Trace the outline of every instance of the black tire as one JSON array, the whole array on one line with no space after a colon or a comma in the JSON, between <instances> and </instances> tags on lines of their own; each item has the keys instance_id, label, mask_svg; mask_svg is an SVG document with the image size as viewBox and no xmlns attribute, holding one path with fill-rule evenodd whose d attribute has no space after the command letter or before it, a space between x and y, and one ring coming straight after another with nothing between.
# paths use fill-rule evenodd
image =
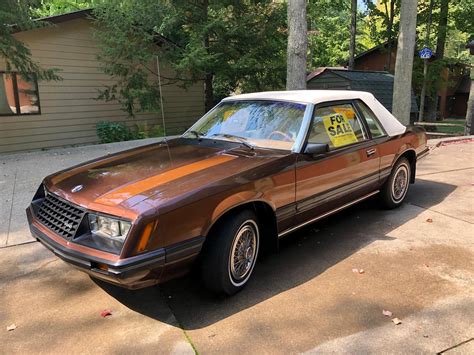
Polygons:
<instances>
[{"instance_id":1,"label":"black tire","mask_svg":"<svg viewBox=\"0 0 474 355\"><path fill-rule=\"evenodd\" d=\"M379 195L381 206L386 209L393 209L399 207L403 202L409 189L411 173L411 164L406 158L402 157L395 164L389 177L383 186Z\"/></svg>"},{"instance_id":2,"label":"black tire","mask_svg":"<svg viewBox=\"0 0 474 355\"><path fill-rule=\"evenodd\" d=\"M260 243L260 238L258 222L255 213L250 210L244 210L225 216L215 227L208 236L206 242L202 255L201 270L201 274L204 285L210 290L218 294L232 295L244 288L251 276L257 259ZM243 244L249 239L249 245ZM237 261L238 256L242 257ZM239 255L239 252L245 253ZM234 254L234 258L230 257ZM232 260L236 261L232 264Z\"/></svg>"}]
</instances>

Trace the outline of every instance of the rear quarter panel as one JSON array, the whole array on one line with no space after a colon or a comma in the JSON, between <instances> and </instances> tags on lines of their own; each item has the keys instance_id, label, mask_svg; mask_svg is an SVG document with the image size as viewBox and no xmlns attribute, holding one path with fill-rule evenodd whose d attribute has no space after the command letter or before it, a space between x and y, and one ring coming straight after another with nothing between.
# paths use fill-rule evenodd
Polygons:
<instances>
[{"instance_id":1,"label":"rear quarter panel","mask_svg":"<svg viewBox=\"0 0 474 355\"><path fill-rule=\"evenodd\" d=\"M380 165L381 177L386 176L386 173L391 171L392 167L401 155L410 150L411 150L417 155L424 151L426 148L426 137L425 130L420 127L415 127L409 126L404 134L392 137L383 137L378 140L378 146L380 157Z\"/></svg>"}]
</instances>

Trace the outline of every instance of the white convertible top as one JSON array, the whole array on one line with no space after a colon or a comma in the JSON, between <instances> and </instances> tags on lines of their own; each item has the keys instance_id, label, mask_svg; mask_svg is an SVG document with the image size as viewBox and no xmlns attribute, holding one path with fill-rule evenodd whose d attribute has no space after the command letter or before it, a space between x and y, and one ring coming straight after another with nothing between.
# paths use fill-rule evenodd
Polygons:
<instances>
[{"instance_id":1,"label":"white convertible top","mask_svg":"<svg viewBox=\"0 0 474 355\"><path fill-rule=\"evenodd\" d=\"M302 103L318 104L330 101L358 99L362 100L373 112L377 117L389 136L395 136L405 133L406 127L402 124L369 92L342 90L296 90L294 91L284 91L262 92L237 95L225 98L223 101L245 100L265 100L286 101Z\"/></svg>"}]
</instances>

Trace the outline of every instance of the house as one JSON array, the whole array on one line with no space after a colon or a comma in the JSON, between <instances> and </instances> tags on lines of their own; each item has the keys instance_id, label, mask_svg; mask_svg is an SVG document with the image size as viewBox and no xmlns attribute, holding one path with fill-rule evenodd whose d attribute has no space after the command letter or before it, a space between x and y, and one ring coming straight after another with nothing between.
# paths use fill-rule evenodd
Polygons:
<instances>
[{"instance_id":1,"label":"house","mask_svg":"<svg viewBox=\"0 0 474 355\"><path fill-rule=\"evenodd\" d=\"M344 68L320 68L307 76L307 89L314 89L355 90L371 92L389 111L392 111L393 88L394 76L387 72L379 71L370 71L348 70ZM411 109L411 115L415 118L418 108L414 94L412 94Z\"/></svg>"},{"instance_id":2,"label":"house","mask_svg":"<svg viewBox=\"0 0 474 355\"><path fill-rule=\"evenodd\" d=\"M466 90L466 83L469 78L468 68L463 62L449 64L442 68L440 76L441 78L437 92L438 100L438 105L437 109L439 117L465 117L467 109L467 99L469 95L469 89ZM393 40L390 48L387 42L381 44L361 53L354 58L354 69L368 71L387 71L394 74L397 49L397 42ZM434 55L430 61L437 59ZM415 57L419 53L415 51ZM388 54L390 50L390 61Z\"/></svg>"},{"instance_id":3,"label":"house","mask_svg":"<svg viewBox=\"0 0 474 355\"><path fill-rule=\"evenodd\" d=\"M395 67L397 47L397 42L393 40L389 49L388 42L383 43L379 45L369 49L361 53L354 57L354 70L373 71L386 71L392 74L394 73ZM389 50L391 54L389 58Z\"/></svg>"},{"instance_id":4,"label":"house","mask_svg":"<svg viewBox=\"0 0 474 355\"><path fill-rule=\"evenodd\" d=\"M24 78L16 74L5 73L5 61L0 58L0 153L48 148L69 145L97 143L96 123L104 120L125 122L130 125L146 122L150 125L161 123L161 114L140 113L133 119L128 117L118 103L100 101L96 99L98 90L105 84L112 84L114 79L102 72L97 56L101 44L93 36L93 21L89 18L90 10L82 10L43 19L55 25L44 28L15 33L15 37L31 48L32 58L45 68L59 68L62 81L36 81L34 75ZM167 134L169 135L181 133L204 113L204 86L201 82L191 86L186 90L176 84L163 86L163 105ZM172 76L171 69L161 64L161 72L163 76Z\"/></svg>"},{"instance_id":5,"label":"house","mask_svg":"<svg viewBox=\"0 0 474 355\"><path fill-rule=\"evenodd\" d=\"M470 79L468 66L463 63L452 63L443 67L441 71L441 80L437 90L438 100L438 113L441 118L452 117L462 118L466 116L468 99L470 90Z\"/></svg>"}]
</instances>

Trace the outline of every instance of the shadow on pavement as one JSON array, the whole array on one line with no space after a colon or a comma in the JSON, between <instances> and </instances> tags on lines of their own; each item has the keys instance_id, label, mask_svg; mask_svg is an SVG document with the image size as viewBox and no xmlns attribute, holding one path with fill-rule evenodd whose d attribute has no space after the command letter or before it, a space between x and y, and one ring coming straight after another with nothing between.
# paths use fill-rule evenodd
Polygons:
<instances>
[{"instance_id":1,"label":"shadow on pavement","mask_svg":"<svg viewBox=\"0 0 474 355\"><path fill-rule=\"evenodd\" d=\"M228 298L217 298L202 287L197 272L156 287L135 291L126 290L98 281L96 283L120 302L135 311L163 322L169 321L161 317L159 297L165 297L182 328L190 330L206 327L286 291L301 285L313 279L328 269L375 241L380 240L390 241L395 238L387 236L390 232L414 218L425 210L406 206L396 210L386 211L379 209L375 197L296 232L281 240L280 249L278 253L263 256L255 268L253 276L246 288L235 296ZM426 208L440 204L457 186L425 180L417 180L417 184L411 186L407 201Z\"/></svg>"}]
</instances>

